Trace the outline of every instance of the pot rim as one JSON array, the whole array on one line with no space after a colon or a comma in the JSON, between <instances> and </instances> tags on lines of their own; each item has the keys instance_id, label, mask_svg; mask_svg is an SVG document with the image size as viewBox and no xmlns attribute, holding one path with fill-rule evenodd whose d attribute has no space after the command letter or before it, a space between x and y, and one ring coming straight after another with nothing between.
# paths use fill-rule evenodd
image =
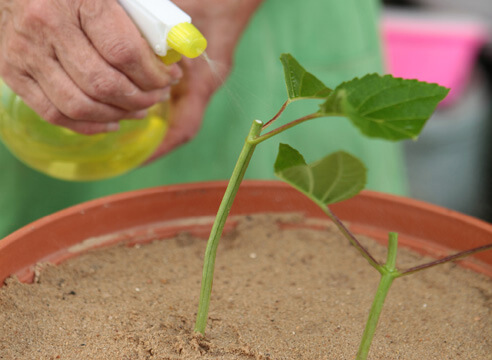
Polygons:
<instances>
[{"instance_id":1,"label":"pot rim","mask_svg":"<svg viewBox=\"0 0 492 360\"><path fill-rule=\"evenodd\" d=\"M0 268L0 283L11 274L16 274L25 281L32 277L32 268L35 263L53 258L52 254L62 251L61 260L71 256L66 255L66 249L89 238L105 236L124 230L124 236L129 236L129 230L145 227L155 223L162 223L167 215L172 221L178 218L214 215L226 186L227 181L208 181L155 187L110 195L75 205L39 219L17 230L0 241L0 265L8 261L14 270L7 273ZM350 229L355 233L370 236L385 244L388 231L400 232L400 243L417 251L435 256L449 255L449 249L460 251L490 243L492 239L492 224L455 211L414 199L367 190L353 198L330 206L334 213L344 221L348 221ZM274 180L244 180L232 210L232 214L245 214L253 212L294 212L299 210L282 196L292 196L308 216L327 218L308 198L285 183ZM486 264L477 265L472 261L465 260L467 266L492 277L492 251L474 256ZM198 195L206 197L212 204L205 204L206 210L200 210L195 200ZM26 253L32 263L15 268L13 263ZM269 206L267 210L260 211L256 202L251 203L250 198L265 200ZM185 205L174 205L167 207L161 202L168 201L185 201ZM60 245L59 236L70 236L69 245ZM119 219L126 207L130 208L129 220ZM148 216L148 221L139 224L137 217ZM143 199L150 203L148 209L140 204ZM429 240L432 248L427 249ZM178 216L178 208L183 214ZM127 227L122 229L120 223Z\"/></svg>"}]
</instances>

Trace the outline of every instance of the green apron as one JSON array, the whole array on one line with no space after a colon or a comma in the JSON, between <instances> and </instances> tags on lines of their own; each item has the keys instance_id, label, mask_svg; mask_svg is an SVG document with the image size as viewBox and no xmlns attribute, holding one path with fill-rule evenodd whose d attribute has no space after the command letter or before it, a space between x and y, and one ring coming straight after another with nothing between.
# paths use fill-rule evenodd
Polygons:
<instances>
[{"instance_id":1,"label":"green apron","mask_svg":"<svg viewBox=\"0 0 492 360\"><path fill-rule=\"evenodd\" d=\"M345 80L371 72L381 71L381 60L377 27L378 2L366 0L308 0L296 1L266 0L253 18L236 51L235 67L229 79L213 98L207 110L202 128L195 139L154 163L113 179L88 183L74 183L52 179L26 167L14 158L0 144L0 238L34 220L69 206L109 194L165 184L223 179L229 177L252 121L256 119L267 120L273 116L287 98L279 55L287 51L295 56L304 67L332 87ZM313 161L332 151L343 149L361 158L369 169L367 188L391 193L405 194L406 185L400 147L394 143L365 138L343 118L328 118L309 121L258 146L245 178L273 178L273 166L279 142L287 143L301 151L308 161ZM293 119L317 110L317 102L293 103L285 114L285 120Z\"/></svg>"}]
</instances>

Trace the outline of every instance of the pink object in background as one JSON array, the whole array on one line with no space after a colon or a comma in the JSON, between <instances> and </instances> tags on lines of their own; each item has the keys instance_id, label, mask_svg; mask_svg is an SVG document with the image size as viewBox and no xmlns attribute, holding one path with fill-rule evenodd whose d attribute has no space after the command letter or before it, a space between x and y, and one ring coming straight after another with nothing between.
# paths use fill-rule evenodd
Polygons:
<instances>
[{"instance_id":1,"label":"pink object in background","mask_svg":"<svg viewBox=\"0 0 492 360\"><path fill-rule=\"evenodd\" d=\"M386 71L394 76L436 83L452 89L441 105L449 105L457 100L465 88L467 84L476 61L479 50L489 39L488 28L485 24L465 18L441 16L437 14L426 14L421 16L417 13L394 13L390 11L382 17L382 32L386 65Z\"/></svg>"}]
</instances>

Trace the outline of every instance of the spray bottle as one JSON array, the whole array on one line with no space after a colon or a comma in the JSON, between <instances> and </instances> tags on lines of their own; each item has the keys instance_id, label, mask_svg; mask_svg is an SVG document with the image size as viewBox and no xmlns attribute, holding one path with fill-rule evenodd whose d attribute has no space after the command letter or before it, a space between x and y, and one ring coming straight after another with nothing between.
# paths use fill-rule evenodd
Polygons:
<instances>
[{"instance_id":1,"label":"spray bottle","mask_svg":"<svg viewBox=\"0 0 492 360\"><path fill-rule=\"evenodd\" d=\"M154 151L162 141L167 129L166 115L167 111L167 103L159 103L150 108L146 118L139 120L132 119L120 121L120 130L115 132L90 135L83 135L62 127L53 125L43 120L0 80L0 137L8 149L19 159L27 165L50 176L64 180L83 181L104 179L122 174L142 164ZM180 60L182 55L191 58L197 57L205 50L207 43L204 37L191 23L190 17L169 0L119 0L120 5L124 8L154 51L168 65Z\"/></svg>"}]
</instances>

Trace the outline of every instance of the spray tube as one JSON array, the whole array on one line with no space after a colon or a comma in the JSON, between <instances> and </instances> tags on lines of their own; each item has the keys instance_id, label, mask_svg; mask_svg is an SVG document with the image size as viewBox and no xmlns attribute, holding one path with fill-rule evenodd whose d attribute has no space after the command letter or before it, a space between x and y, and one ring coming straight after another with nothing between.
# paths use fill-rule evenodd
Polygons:
<instances>
[{"instance_id":1,"label":"spray tube","mask_svg":"<svg viewBox=\"0 0 492 360\"><path fill-rule=\"evenodd\" d=\"M159 103L150 108L147 118L139 120L124 120L120 122L120 129L116 132L91 135L83 135L62 127L56 126L43 120L0 80L0 137L5 145L16 157L27 165L41 172L58 179L78 181L96 180L113 177L127 172L140 165L152 154L162 141L167 129L167 103ZM182 56L194 58L200 55L207 46L207 41L191 23L190 17L169 0L119 0L120 4L125 10L144 36L155 53L168 65L180 60Z\"/></svg>"}]
</instances>

